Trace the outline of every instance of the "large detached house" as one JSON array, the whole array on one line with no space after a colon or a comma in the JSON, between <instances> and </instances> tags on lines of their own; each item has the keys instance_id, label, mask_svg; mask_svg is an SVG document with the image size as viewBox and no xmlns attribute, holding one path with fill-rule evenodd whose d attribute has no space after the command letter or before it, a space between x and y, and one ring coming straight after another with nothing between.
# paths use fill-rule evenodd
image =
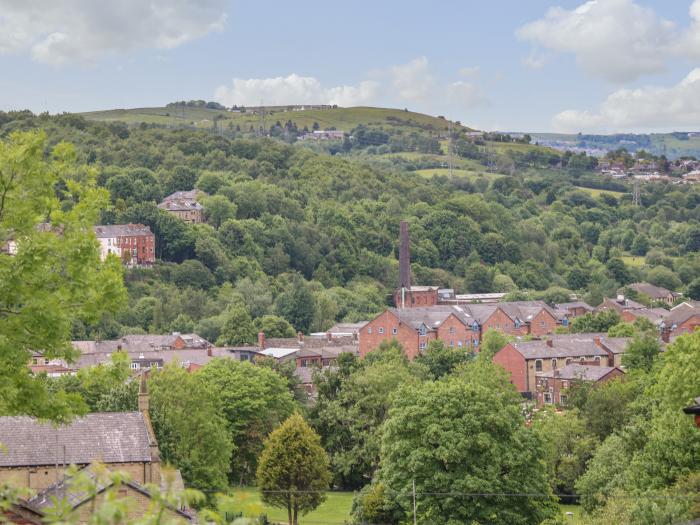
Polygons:
<instances>
[{"instance_id":1,"label":"large detached house","mask_svg":"<svg viewBox=\"0 0 700 525\"><path fill-rule=\"evenodd\" d=\"M162 202L158 204L158 208L168 212L187 223L196 224L204 222L204 209L199 200L200 196L205 195L196 189L187 191L178 191L164 198Z\"/></svg>"},{"instance_id":2,"label":"large detached house","mask_svg":"<svg viewBox=\"0 0 700 525\"><path fill-rule=\"evenodd\" d=\"M537 406L542 406L548 404L567 405L569 389L579 383L584 382L598 384L624 375L624 371L617 367L603 366L593 366L589 364L583 364L572 362L564 367L537 374L536 397Z\"/></svg>"}]
</instances>

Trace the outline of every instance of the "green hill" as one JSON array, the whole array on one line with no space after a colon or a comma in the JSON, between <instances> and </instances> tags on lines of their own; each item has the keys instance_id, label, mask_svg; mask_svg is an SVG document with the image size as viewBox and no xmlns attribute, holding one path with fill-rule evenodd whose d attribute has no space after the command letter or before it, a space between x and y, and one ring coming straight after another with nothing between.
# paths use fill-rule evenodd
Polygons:
<instances>
[{"instance_id":1,"label":"green hill","mask_svg":"<svg viewBox=\"0 0 700 525\"><path fill-rule=\"evenodd\" d=\"M334 128L345 131L349 131L358 125L410 128L432 131L448 131L448 121L443 118L399 109L366 107L311 109L307 110L269 109L265 112L266 127L278 121L283 124L289 120L295 123L299 129L307 128L311 129L316 122L321 129ZM97 121L120 121L130 124L147 123L176 126L183 125L207 128L213 126L215 120L224 121L225 125L240 125L243 130L251 126L258 127L260 120L260 114L253 110L244 113L222 110L181 106L168 106L148 108L118 109L80 113L85 119ZM466 130L470 128L461 127Z\"/></svg>"}]
</instances>

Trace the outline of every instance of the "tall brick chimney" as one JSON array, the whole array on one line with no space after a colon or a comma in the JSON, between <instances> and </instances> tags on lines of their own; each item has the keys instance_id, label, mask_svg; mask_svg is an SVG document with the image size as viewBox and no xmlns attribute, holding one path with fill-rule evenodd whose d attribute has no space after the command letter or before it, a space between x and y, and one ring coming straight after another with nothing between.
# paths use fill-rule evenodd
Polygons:
<instances>
[{"instance_id":1,"label":"tall brick chimney","mask_svg":"<svg viewBox=\"0 0 700 525\"><path fill-rule=\"evenodd\" d=\"M399 260L399 269L400 273L399 278L399 288L410 289L410 249L409 240L408 223L405 221L400 221L400 237Z\"/></svg>"},{"instance_id":2,"label":"tall brick chimney","mask_svg":"<svg viewBox=\"0 0 700 525\"><path fill-rule=\"evenodd\" d=\"M257 337L258 341L258 345L261 350L264 350L266 347L266 338L265 333L261 331L262 332L259 332Z\"/></svg>"}]
</instances>

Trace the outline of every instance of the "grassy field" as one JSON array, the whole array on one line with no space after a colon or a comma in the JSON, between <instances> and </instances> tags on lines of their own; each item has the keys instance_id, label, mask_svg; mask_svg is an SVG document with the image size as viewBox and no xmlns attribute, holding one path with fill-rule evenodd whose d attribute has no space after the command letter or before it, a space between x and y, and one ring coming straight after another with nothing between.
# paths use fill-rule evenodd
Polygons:
<instances>
[{"instance_id":1,"label":"grassy field","mask_svg":"<svg viewBox=\"0 0 700 525\"><path fill-rule=\"evenodd\" d=\"M584 191L588 193L594 197L598 197L604 194L611 195L619 198L627 193L618 191L601 189L581 187L581 186L575 187L580 190Z\"/></svg>"},{"instance_id":2,"label":"grassy field","mask_svg":"<svg viewBox=\"0 0 700 525\"><path fill-rule=\"evenodd\" d=\"M330 492L325 502L314 511L299 519L300 525L342 525L350 516L353 497L353 492ZM238 488L233 491L236 503L230 511L237 512L243 512L245 517L256 517L263 513L267 515L271 522L287 522L286 509L277 508L264 505L260 500L259 492L254 488Z\"/></svg>"},{"instance_id":3,"label":"grassy field","mask_svg":"<svg viewBox=\"0 0 700 525\"><path fill-rule=\"evenodd\" d=\"M456 168L452 168L453 176L464 177L473 180L480 177L484 177L490 180L504 176L500 174L488 173L484 171L482 166L479 172L470 169ZM424 177L429 178L437 175L444 176L449 175L449 168L427 168L429 169L416 170L415 173L417 173Z\"/></svg>"},{"instance_id":4,"label":"grassy field","mask_svg":"<svg viewBox=\"0 0 700 525\"><path fill-rule=\"evenodd\" d=\"M316 121L322 129L333 127L348 132L359 124L389 126L404 128L408 131L412 129L428 129L438 131L448 130L447 120L420 113L388 108L361 107L293 111L281 110L273 110L265 115L266 126L278 121L284 123L291 119L300 130L307 126L310 130ZM120 121L130 124L137 124L142 122L166 125L193 125L201 127L212 127L215 116L224 120L224 126L232 123L246 130L251 125L258 126L259 116L252 113L235 113L227 111L202 108L180 107L119 109L81 113L87 120Z\"/></svg>"},{"instance_id":5,"label":"grassy field","mask_svg":"<svg viewBox=\"0 0 700 525\"><path fill-rule=\"evenodd\" d=\"M299 519L300 525L342 525L350 516L353 497L353 492L330 492L325 502L318 509ZM235 513L243 512L245 517L256 517L263 513L267 515L271 522L286 523L286 510L264 505L261 501L257 489L250 487L238 488L233 491L235 502L234 507L228 510ZM565 517L565 523L573 525L583 525L584 523L581 517L580 507L576 505L560 505L561 510ZM566 512L572 512L574 517L566 517Z\"/></svg>"},{"instance_id":6,"label":"grassy field","mask_svg":"<svg viewBox=\"0 0 700 525\"><path fill-rule=\"evenodd\" d=\"M645 256L636 256L626 255L621 257L622 260L626 265L634 267L643 267L645 264Z\"/></svg>"}]
</instances>

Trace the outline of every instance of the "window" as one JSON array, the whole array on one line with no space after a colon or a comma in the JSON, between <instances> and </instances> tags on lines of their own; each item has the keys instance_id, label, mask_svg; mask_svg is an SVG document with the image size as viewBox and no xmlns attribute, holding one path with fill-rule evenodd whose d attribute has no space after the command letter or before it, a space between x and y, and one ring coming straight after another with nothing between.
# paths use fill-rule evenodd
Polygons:
<instances>
[{"instance_id":1,"label":"window","mask_svg":"<svg viewBox=\"0 0 700 525\"><path fill-rule=\"evenodd\" d=\"M383 327L379 327L378 332L379 334L383 334L384 333L384 329Z\"/></svg>"},{"instance_id":2,"label":"window","mask_svg":"<svg viewBox=\"0 0 700 525\"><path fill-rule=\"evenodd\" d=\"M479 326L477 322L474 322L472 325L472 331L477 331L479 330Z\"/></svg>"},{"instance_id":3,"label":"window","mask_svg":"<svg viewBox=\"0 0 700 525\"><path fill-rule=\"evenodd\" d=\"M479 343L479 340L478 339L474 339L473 341L473 345L475 348L478 347Z\"/></svg>"},{"instance_id":4,"label":"window","mask_svg":"<svg viewBox=\"0 0 700 525\"><path fill-rule=\"evenodd\" d=\"M427 331L426 326L424 325L422 325L419 330L419 335L424 336L426 335Z\"/></svg>"},{"instance_id":5,"label":"window","mask_svg":"<svg viewBox=\"0 0 700 525\"><path fill-rule=\"evenodd\" d=\"M450 327L449 329L449 333L451 334L455 334L456 330L455 327Z\"/></svg>"},{"instance_id":6,"label":"window","mask_svg":"<svg viewBox=\"0 0 700 525\"><path fill-rule=\"evenodd\" d=\"M393 328L392 330L392 334L395 335L397 335L398 331L398 329L397 328Z\"/></svg>"},{"instance_id":7,"label":"window","mask_svg":"<svg viewBox=\"0 0 700 525\"><path fill-rule=\"evenodd\" d=\"M33 359L33 364L36 365L38 364L38 359L36 358Z\"/></svg>"},{"instance_id":8,"label":"window","mask_svg":"<svg viewBox=\"0 0 700 525\"><path fill-rule=\"evenodd\" d=\"M594 361L598 364L600 364L601 359L600 356L596 356L594 359Z\"/></svg>"},{"instance_id":9,"label":"window","mask_svg":"<svg viewBox=\"0 0 700 525\"><path fill-rule=\"evenodd\" d=\"M546 325L546 323L543 319L540 323L541 328L542 327L545 327Z\"/></svg>"},{"instance_id":10,"label":"window","mask_svg":"<svg viewBox=\"0 0 700 525\"><path fill-rule=\"evenodd\" d=\"M564 389L568 388L568 381L562 381L562 388Z\"/></svg>"},{"instance_id":11,"label":"window","mask_svg":"<svg viewBox=\"0 0 700 525\"><path fill-rule=\"evenodd\" d=\"M458 346L460 349L463 345L461 340L458 340Z\"/></svg>"},{"instance_id":12,"label":"window","mask_svg":"<svg viewBox=\"0 0 700 525\"><path fill-rule=\"evenodd\" d=\"M139 368L139 363L135 362L132 362L130 366L131 368L135 370Z\"/></svg>"},{"instance_id":13,"label":"window","mask_svg":"<svg viewBox=\"0 0 700 525\"><path fill-rule=\"evenodd\" d=\"M572 361L571 358L567 358L565 362L566 365L569 365L571 362Z\"/></svg>"},{"instance_id":14,"label":"window","mask_svg":"<svg viewBox=\"0 0 700 525\"><path fill-rule=\"evenodd\" d=\"M535 361L535 371L537 372L541 372L542 370L542 360L538 359L536 360Z\"/></svg>"},{"instance_id":15,"label":"window","mask_svg":"<svg viewBox=\"0 0 700 525\"><path fill-rule=\"evenodd\" d=\"M548 392L545 392L543 395L545 405L546 404L551 404L552 402L552 394Z\"/></svg>"},{"instance_id":16,"label":"window","mask_svg":"<svg viewBox=\"0 0 700 525\"><path fill-rule=\"evenodd\" d=\"M424 350L426 347L426 343L425 341L421 341L419 345L419 349L422 350Z\"/></svg>"},{"instance_id":17,"label":"window","mask_svg":"<svg viewBox=\"0 0 700 525\"><path fill-rule=\"evenodd\" d=\"M568 318L564 318L562 321L562 325L564 326L568 326L569 325L569 321Z\"/></svg>"},{"instance_id":18,"label":"window","mask_svg":"<svg viewBox=\"0 0 700 525\"><path fill-rule=\"evenodd\" d=\"M370 334L372 334L372 328L370 327L367 328L367 333Z\"/></svg>"},{"instance_id":19,"label":"window","mask_svg":"<svg viewBox=\"0 0 700 525\"><path fill-rule=\"evenodd\" d=\"M565 405L567 404L568 396L565 394L560 394L560 403L561 405Z\"/></svg>"},{"instance_id":20,"label":"window","mask_svg":"<svg viewBox=\"0 0 700 525\"><path fill-rule=\"evenodd\" d=\"M552 369L556 369L557 367L557 359L552 357L551 362Z\"/></svg>"},{"instance_id":21,"label":"window","mask_svg":"<svg viewBox=\"0 0 700 525\"><path fill-rule=\"evenodd\" d=\"M47 365L49 364L49 359L44 359L44 364Z\"/></svg>"},{"instance_id":22,"label":"window","mask_svg":"<svg viewBox=\"0 0 700 525\"><path fill-rule=\"evenodd\" d=\"M450 340L450 345L449 345L450 347L454 347L454 340Z\"/></svg>"}]
</instances>

